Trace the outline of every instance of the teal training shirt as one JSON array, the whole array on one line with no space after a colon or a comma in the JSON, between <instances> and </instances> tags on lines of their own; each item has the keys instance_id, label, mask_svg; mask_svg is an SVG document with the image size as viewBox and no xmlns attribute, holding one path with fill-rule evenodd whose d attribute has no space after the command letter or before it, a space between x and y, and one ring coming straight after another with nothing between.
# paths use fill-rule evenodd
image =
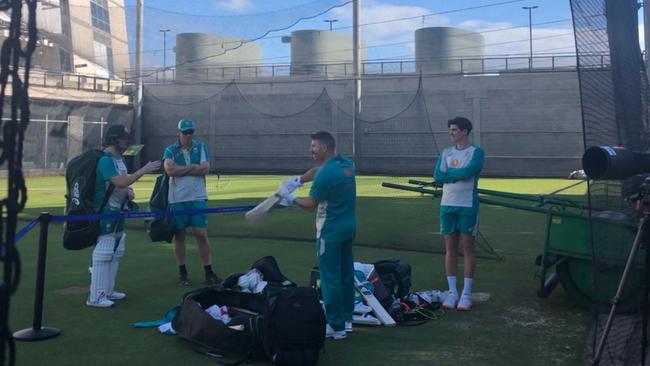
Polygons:
<instances>
[{"instance_id":1,"label":"teal training shirt","mask_svg":"<svg viewBox=\"0 0 650 366\"><path fill-rule=\"evenodd\" d=\"M484 153L483 149L473 144L463 149L459 149L454 146L444 149L441 154L437 162L433 176L436 181L443 183L443 193L440 205L441 212L459 212L466 215L474 215L478 213L479 200L478 199L478 184L479 176L484 164Z\"/></svg>"},{"instance_id":2,"label":"teal training shirt","mask_svg":"<svg viewBox=\"0 0 650 366\"><path fill-rule=\"evenodd\" d=\"M176 203L203 200L208 200L205 176L187 176L170 177L169 194L168 198L170 203ZM167 147L164 152L163 156L163 160L172 159L177 165L182 166L193 164L200 164L208 161L209 154L205 144L196 140L192 140L192 145L187 149L183 149L181 145L177 142Z\"/></svg>"},{"instance_id":3,"label":"teal training shirt","mask_svg":"<svg viewBox=\"0 0 650 366\"><path fill-rule=\"evenodd\" d=\"M94 209L98 210L105 197L111 178L115 176L127 175L127 169L122 156L118 155L113 155L109 149L106 149L103 157L99 160L96 171L96 178L94 204ZM115 187L103 211L104 212L119 212L128 199L128 188L119 188ZM112 225L117 222L120 226L117 231L121 231L121 228L123 220L102 220L101 225L101 230L100 234L105 234L113 232L116 228Z\"/></svg>"},{"instance_id":4,"label":"teal training shirt","mask_svg":"<svg viewBox=\"0 0 650 366\"><path fill-rule=\"evenodd\" d=\"M314 178L310 193L310 197L319 202L316 218L317 237L329 241L341 241L354 239L356 232L356 218L355 213L356 187L354 165L348 157L337 155L324 163Z\"/></svg>"}]
</instances>

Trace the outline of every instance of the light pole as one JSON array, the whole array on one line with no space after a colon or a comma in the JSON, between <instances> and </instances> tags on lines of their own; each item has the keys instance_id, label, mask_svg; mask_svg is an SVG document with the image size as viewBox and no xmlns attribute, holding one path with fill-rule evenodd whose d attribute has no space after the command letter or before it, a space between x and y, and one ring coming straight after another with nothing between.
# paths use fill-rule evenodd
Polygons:
<instances>
[{"instance_id":1,"label":"light pole","mask_svg":"<svg viewBox=\"0 0 650 366\"><path fill-rule=\"evenodd\" d=\"M163 33L163 82L167 81L166 80L166 33L172 30L168 29L160 29L159 32Z\"/></svg>"},{"instance_id":2,"label":"light pole","mask_svg":"<svg viewBox=\"0 0 650 366\"><path fill-rule=\"evenodd\" d=\"M538 6L526 6L521 9L528 10L529 20L529 69L532 69L532 65L533 61L532 59L533 55L532 34L532 10L538 8Z\"/></svg>"},{"instance_id":3,"label":"light pole","mask_svg":"<svg viewBox=\"0 0 650 366\"><path fill-rule=\"evenodd\" d=\"M327 19L329 20L324 20L324 22L328 22L329 23L330 33L332 30L332 23L336 22L339 20L337 19Z\"/></svg>"}]
</instances>

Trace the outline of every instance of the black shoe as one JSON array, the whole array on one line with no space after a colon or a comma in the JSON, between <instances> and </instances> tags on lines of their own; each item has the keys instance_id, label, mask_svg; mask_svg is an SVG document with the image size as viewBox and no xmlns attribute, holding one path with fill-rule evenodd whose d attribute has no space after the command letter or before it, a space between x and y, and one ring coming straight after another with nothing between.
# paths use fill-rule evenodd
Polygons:
<instances>
[{"instance_id":1,"label":"black shoe","mask_svg":"<svg viewBox=\"0 0 650 366\"><path fill-rule=\"evenodd\" d=\"M177 283L178 285L183 286L190 286L191 284L191 283L187 275L188 274L183 274L181 275L180 275L178 280Z\"/></svg>"},{"instance_id":2,"label":"black shoe","mask_svg":"<svg viewBox=\"0 0 650 366\"><path fill-rule=\"evenodd\" d=\"M218 285L222 283L222 279L218 277L215 273L210 273L205 275L205 285L211 286Z\"/></svg>"}]
</instances>

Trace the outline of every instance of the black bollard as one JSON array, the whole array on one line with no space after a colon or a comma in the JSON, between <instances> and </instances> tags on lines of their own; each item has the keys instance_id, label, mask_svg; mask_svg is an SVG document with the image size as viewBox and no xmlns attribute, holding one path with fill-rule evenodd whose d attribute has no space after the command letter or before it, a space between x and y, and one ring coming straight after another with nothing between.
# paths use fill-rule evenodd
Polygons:
<instances>
[{"instance_id":1,"label":"black bollard","mask_svg":"<svg viewBox=\"0 0 650 366\"><path fill-rule=\"evenodd\" d=\"M58 336L61 332L59 329L50 327L42 327L43 302L47 245L48 230L52 217L48 212L42 212L39 217L40 226L39 245L36 282L34 310L33 317L33 323L32 328L27 328L13 333L13 338L22 341L40 341Z\"/></svg>"}]
</instances>

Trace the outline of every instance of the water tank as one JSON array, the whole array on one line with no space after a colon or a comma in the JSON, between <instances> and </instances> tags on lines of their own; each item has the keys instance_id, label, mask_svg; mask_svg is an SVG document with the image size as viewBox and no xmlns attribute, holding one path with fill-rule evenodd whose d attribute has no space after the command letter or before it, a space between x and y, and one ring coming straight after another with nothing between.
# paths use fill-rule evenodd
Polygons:
<instances>
[{"instance_id":1,"label":"water tank","mask_svg":"<svg viewBox=\"0 0 650 366\"><path fill-rule=\"evenodd\" d=\"M428 27L415 30L415 47L416 69L425 73L451 73L470 72L481 72L481 60L484 56L485 43L484 38L481 34L463 29L450 27Z\"/></svg>"},{"instance_id":2,"label":"water tank","mask_svg":"<svg viewBox=\"0 0 650 366\"><path fill-rule=\"evenodd\" d=\"M291 49L291 75L324 76L343 76L352 74L353 46L352 36L347 34L332 31L312 30L302 30L292 32L290 37Z\"/></svg>"},{"instance_id":3,"label":"water tank","mask_svg":"<svg viewBox=\"0 0 650 366\"><path fill-rule=\"evenodd\" d=\"M245 40L226 36L203 33L181 33L176 35L176 78L177 82L223 79L228 79L252 76L256 72L256 67L239 67L243 65L254 65L260 63L261 57L261 47L257 44L251 42L242 44Z\"/></svg>"}]
</instances>

